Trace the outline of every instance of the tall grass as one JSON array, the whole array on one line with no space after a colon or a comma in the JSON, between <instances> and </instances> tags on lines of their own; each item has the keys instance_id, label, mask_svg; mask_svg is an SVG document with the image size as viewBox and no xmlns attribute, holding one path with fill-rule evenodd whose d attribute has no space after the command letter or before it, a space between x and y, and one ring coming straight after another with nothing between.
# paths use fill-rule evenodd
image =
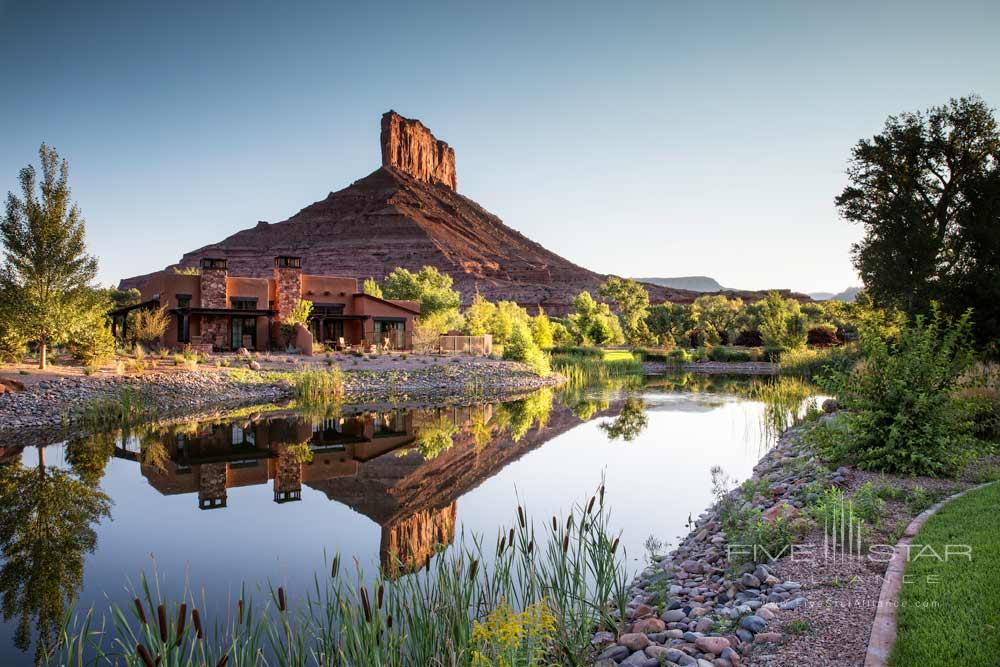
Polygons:
<instances>
[{"instance_id":1,"label":"tall grass","mask_svg":"<svg viewBox=\"0 0 1000 667\"><path fill-rule=\"evenodd\" d=\"M643 363L635 358L606 360L587 356L558 355L553 357L553 368L559 373L566 377L570 385L579 386L604 382L612 379L630 376L641 376L644 371Z\"/></svg>"},{"instance_id":2,"label":"tall grass","mask_svg":"<svg viewBox=\"0 0 1000 667\"><path fill-rule=\"evenodd\" d=\"M303 370L296 373L291 378L296 398L300 403L316 405L339 401L343 399L345 391L343 371L335 365L326 370Z\"/></svg>"},{"instance_id":3,"label":"tall grass","mask_svg":"<svg viewBox=\"0 0 1000 667\"><path fill-rule=\"evenodd\" d=\"M764 403L763 421L765 437L768 445L785 430L799 422L811 406L815 409L814 397L817 391L814 386L799 378L781 377L771 380L758 380L738 390L743 397Z\"/></svg>"},{"instance_id":4,"label":"tall grass","mask_svg":"<svg viewBox=\"0 0 1000 667\"><path fill-rule=\"evenodd\" d=\"M84 403L72 418L86 431L90 433L104 432L119 429L127 429L156 418L158 414L158 409L154 399L149 394L126 387L108 395L92 399Z\"/></svg>"},{"instance_id":5,"label":"tall grass","mask_svg":"<svg viewBox=\"0 0 1000 667\"><path fill-rule=\"evenodd\" d=\"M860 351L853 344L844 346L818 349L812 348L785 351L780 354L780 374L783 375L811 379L828 374L832 371L845 371L850 369L861 357Z\"/></svg>"},{"instance_id":6,"label":"tall grass","mask_svg":"<svg viewBox=\"0 0 1000 667\"><path fill-rule=\"evenodd\" d=\"M309 591L287 591L267 585L265 601L257 603L245 588L234 606L212 619L191 595L170 603L143 578L132 604L109 603L110 624L90 611L67 616L60 643L49 664L76 664L193 667L203 665L272 665L334 667L411 667L492 664L487 657L501 652L520 655L516 665L585 665L590 657L590 640L595 629L619 631L628 598L624 555L610 529L603 485L586 503L574 507L567 517L554 517L538 526L519 505L512 526L499 528L495 543L487 546L482 538L461 536L454 548L440 548L419 572L393 579L383 570L370 580L358 564L350 575L341 572L341 557L332 558L329 574L316 575ZM540 633L513 626L545 618ZM293 596L303 601L293 606Z\"/></svg>"}]
</instances>

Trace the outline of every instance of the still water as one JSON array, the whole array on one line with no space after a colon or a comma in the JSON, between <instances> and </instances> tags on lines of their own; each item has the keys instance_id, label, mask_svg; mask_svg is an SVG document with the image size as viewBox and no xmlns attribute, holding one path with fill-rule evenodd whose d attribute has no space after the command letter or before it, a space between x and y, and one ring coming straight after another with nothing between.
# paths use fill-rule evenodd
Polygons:
<instances>
[{"instance_id":1,"label":"still water","mask_svg":"<svg viewBox=\"0 0 1000 667\"><path fill-rule=\"evenodd\" d=\"M586 500L604 478L614 521L634 568L642 567L648 536L670 545L711 501L710 467L720 464L733 479L744 480L774 436L765 404L740 397L742 380L680 376L581 390L543 390L516 402L450 407L364 411L345 406L338 413L319 416L274 407L243 411L231 419L149 428L39 447L29 444L0 463L0 596L3 618L0 640L0 665L31 664L39 635L57 629L68 600L75 596L80 608L106 609L106 597L126 604L141 572L156 575L165 594L176 596L187 590L221 607L239 595L240 586L273 583L301 596L334 552L356 557L366 569L421 567L436 545L452 543L462 531L494 537L498 527L512 523L518 501L539 521Z\"/></svg>"}]
</instances>

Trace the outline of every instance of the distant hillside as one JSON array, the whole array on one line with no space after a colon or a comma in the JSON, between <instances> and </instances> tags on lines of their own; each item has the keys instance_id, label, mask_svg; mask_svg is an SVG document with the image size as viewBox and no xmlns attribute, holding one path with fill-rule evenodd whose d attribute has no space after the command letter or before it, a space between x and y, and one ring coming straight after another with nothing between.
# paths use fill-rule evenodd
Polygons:
<instances>
[{"instance_id":1,"label":"distant hillside","mask_svg":"<svg viewBox=\"0 0 1000 667\"><path fill-rule=\"evenodd\" d=\"M715 279L705 276L687 276L683 277L659 278L656 277L648 278L637 278L636 280L661 286L676 289L681 289L699 292L718 292L724 289Z\"/></svg>"},{"instance_id":2,"label":"distant hillside","mask_svg":"<svg viewBox=\"0 0 1000 667\"><path fill-rule=\"evenodd\" d=\"M819 292L809 293L809 296L813 299L817 301L835 300L838 301L853 302L857 294L863 288L857 287L850 287L839 293Z\"/></svg>"}]
</instances>

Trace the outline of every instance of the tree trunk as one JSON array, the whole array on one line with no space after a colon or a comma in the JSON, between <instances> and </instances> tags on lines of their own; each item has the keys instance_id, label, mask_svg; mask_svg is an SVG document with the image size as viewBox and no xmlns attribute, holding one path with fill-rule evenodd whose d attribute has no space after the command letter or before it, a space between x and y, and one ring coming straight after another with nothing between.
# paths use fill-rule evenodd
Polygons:
<instances>
[{"instance_id":1,"label":"tree trunk","mask_svg":"<svg viewBox=\"0 0 1000 667\"><path fill-rule=\"evenodd\" d=\"M38 350L38 359L39 369L45 370L47 366L47 343L43 341L39 343Z\"/></svg>"}]
</instances>

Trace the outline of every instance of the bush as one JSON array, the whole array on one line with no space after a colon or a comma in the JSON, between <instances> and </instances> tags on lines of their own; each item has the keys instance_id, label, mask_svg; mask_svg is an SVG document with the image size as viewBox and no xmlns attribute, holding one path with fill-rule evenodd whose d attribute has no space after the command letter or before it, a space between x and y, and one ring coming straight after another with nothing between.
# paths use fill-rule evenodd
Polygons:
<instances>
[{"instance_id":1,"label":"bush","mask_svg":"<svg viewBox=\"0 0 1000 667\"><path fill-rule=\"evenodd\" d=\"M838 336L836 327L830 324L822 324L810 328L807 333L807 345L822 348L840 345L841 341Z\"/></svg>"},{"instance_id":2,"label":"bush","mask_svg":"<svg viewBox=\"0 0 1000 667\"><path fill-rule=\"evenodd\" d=\"M512 332L504 347L503 358L527 363L538 376L543 377L548 375L550 371L548 357L535 343L528 324L522 321L514 321Z\"/></svg>"},{"instance_id":3,"label":"bush","mask_svg":"<svg viewBox=\"0 0 1000 667\"><path fill-rule=\"evenodd\" d=\"M736 346L749 347L762 347L764 344L760 331L756 330L746 330L739 332L734 343Z\"/></svg>"},{"instance_id":4,"label":"bush","mask_svg":"<svg viewBox=\"0 0 1000 667\"><path fill-rule=\"evenodd\" d=\"M739 363L753 361L750 352L746 350L741 350L723 346L719 346L711 349L708 354L708 358L713 361L727 363Z\"/></svg>"},{"instance_id":5,"label":"bush","mask_svg":"<svg viewBox=\"0 0 1000 667\"><path fill-rule=\"evenodd\" d=\"M550 349L551 355L564 355L582 357L588 357L603 358L604 355L603 350L597 347L579 346L557 346Z\"/></svg>"},{"instance_id":6,"label":"bush","mask_svg":"<svg viewBox=\"0 0 1000 667\"><path fill-rule=\"evenodd\" d=\"M967 405L953 396L956 384L973 362L971 316L968 312L955 322L945 317L934 306L930 319L920 316L902 330L897 343L888 343L882 336L866 331L861 340L864 361L851 370L835 372L822 381L824 387L836 394L841 404L848 412L844 417L850 426L843 433L846 439L837 446L843 455L864 469L904 474L941 476L953 474L983 450L981 443L975 436L975 425Z\"/></svg>"},{"instance_id":7,"label":"bush","mask_svg":"<svg viewBox=\"0 0 1000 667\"><path fill-rule=\"evenodd\" d=\"M691 360L691 356L687 349L683 348L676 348L670 351L669 356L670 359L676 362L683 363L689 363Z\"/></svg>"}]
</instances>

